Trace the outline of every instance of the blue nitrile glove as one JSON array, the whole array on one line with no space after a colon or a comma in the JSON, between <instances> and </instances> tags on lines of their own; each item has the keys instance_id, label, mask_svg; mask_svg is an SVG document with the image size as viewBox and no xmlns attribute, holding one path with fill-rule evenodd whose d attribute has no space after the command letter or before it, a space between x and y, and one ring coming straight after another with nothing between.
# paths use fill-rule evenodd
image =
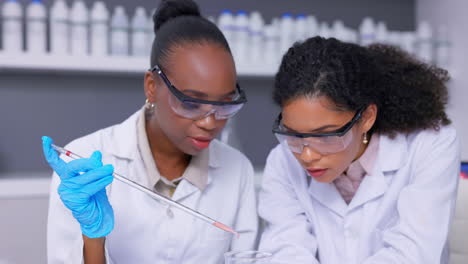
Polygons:
<instances>
[{"instance_id":1,"label":"blue nitrile glove","mask_svg":"<svg viewBox=\"0 0 468 264\"><path fill-rule=\"evenodd\" d=\"M101 160L102 156L101 152L97 151L92 154L90 158L85 158L72 161L68 163L63 161L52 147L53 140L48 137L43 137L43 152L48 163L61 179L58 189L59 196L66 207L71 210L74 217L79 223L83 234L91 238L103 237L108 235L112 230L114 226L114 215L112 207L109 202L106 193L106 186L112 182L113 178L112 174L114 169L112 165L103 165Z\"/></svg>"}]
</instances>

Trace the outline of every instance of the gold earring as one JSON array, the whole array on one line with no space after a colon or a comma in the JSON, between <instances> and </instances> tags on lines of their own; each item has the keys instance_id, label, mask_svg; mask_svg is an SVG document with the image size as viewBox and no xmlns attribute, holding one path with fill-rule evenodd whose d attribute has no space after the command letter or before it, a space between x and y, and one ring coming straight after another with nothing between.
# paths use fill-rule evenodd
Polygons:
<instances>
[{"instance_id":1,"label":"gold earring","mask_svg":"<svg viewBox=\"0 0 468 264\"><path fill-rule=\"evenodd\" d=\"M368 136L367 135L367 131L364 135L363 140L364 141L362 141L365 145L369 143Z\"/></svg>"}]
</instances>

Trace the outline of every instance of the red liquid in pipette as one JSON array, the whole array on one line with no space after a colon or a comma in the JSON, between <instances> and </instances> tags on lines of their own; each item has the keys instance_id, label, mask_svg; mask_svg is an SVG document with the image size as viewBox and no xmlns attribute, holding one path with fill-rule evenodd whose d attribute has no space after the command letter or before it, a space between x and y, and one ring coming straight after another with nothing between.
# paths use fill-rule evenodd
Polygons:
<instances>
[{"instance_id":1,"label":"red liquid in pipette","mask_svg":"<svg viewBox=\"0 0 468 264\"><path fill-rule=\"evenodd\" d=\"M221 223L217 222L214 222L216 223L213 223L213 225L227 232L229 232L233 234L238 238L240 237L240 234L233 230L227 226Z\"/></svg>"}]
</instances>

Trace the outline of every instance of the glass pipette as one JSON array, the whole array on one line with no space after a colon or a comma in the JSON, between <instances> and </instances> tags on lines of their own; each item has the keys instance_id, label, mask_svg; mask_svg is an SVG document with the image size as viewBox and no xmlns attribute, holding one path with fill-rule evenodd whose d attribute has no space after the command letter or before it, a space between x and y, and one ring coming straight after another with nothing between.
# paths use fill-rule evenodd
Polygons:
<instances>
[{"instance_id":1,"label":"glass pipette","mask_svg":"<svg viewBox=\"0 0 468 264\"><path fill-rule=\"evenodd\" d=\"M144 193L157 200L179 209L210 224L227 232L234 233L238 238L239 234L231 228L202 214L173 200L159 194L119 174L114 172L113 175L115 179L123 183ZM83 157L61 147L52 144L53 149L60 153L69 157L73 159L79 159L83 158Z\"/></svg>"}]
</instances>

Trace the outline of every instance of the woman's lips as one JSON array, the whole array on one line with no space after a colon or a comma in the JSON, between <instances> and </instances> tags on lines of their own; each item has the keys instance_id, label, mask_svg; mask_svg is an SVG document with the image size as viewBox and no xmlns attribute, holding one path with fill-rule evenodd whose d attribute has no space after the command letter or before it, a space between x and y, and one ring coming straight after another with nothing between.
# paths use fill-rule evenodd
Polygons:
<instances>
[{"instance_id":1,"label":"woman's lips","mask_svg":"<svg viewBox=\"0 0 468 264\"><path fill-rule=\"evenodd\" d=\"M318 178L322 176L326 173L328 169L307 169L308 172L310 176L315 177L313 178Z\"/></svg>"},{"instance_id":2,"label":"woman's lips","mask_svg":"<svg viewBox=\"0 0 468 264\"><path fill-rule=\"evenodd\" d=\"M193 146L198 149L201 150L205 149L205 148L209 147L210 142L211 144L212 139L208 138L199 138L191 137L190 140Z\"/></svg>"}]
</instances>

